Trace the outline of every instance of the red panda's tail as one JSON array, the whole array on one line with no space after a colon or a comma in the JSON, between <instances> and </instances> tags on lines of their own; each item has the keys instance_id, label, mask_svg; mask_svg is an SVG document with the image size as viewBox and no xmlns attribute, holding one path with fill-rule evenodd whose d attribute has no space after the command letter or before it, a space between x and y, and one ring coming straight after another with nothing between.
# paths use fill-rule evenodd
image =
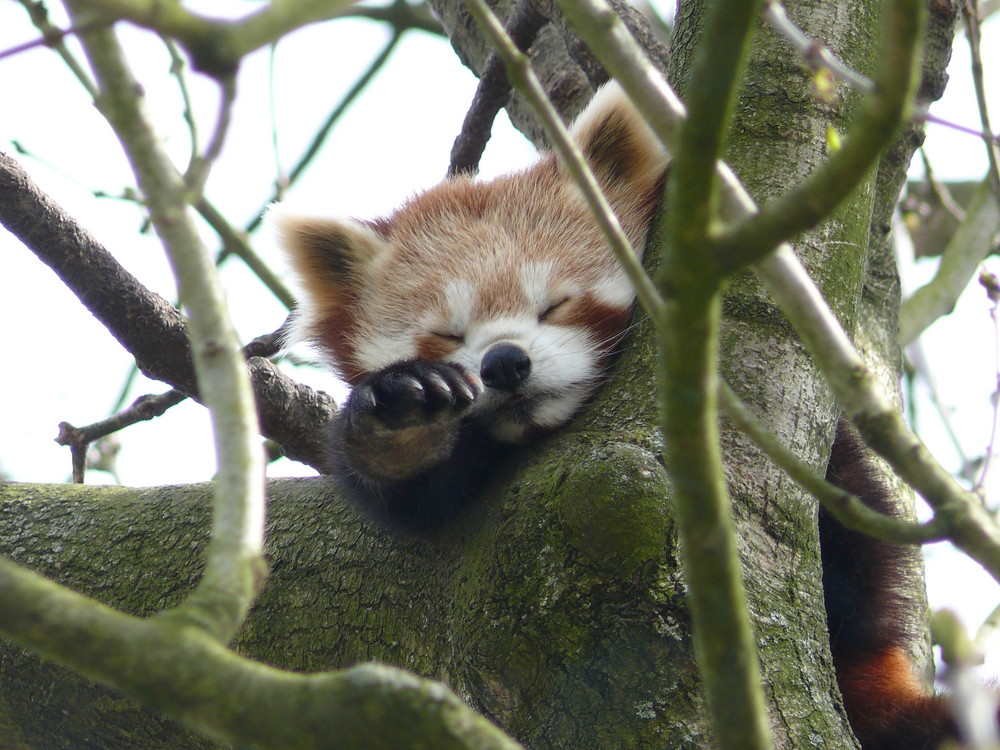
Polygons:
<instances>
[{"instance_id":1,"label":"red panda's tail","mask_svg":"<svg viewBox=\"0 0 1000 750\"><path fill-rule=\"evenodd\" d=\"M839 686L851 726L864 750L933 750L944 740L958 735L946 698L933 694L918 677L906 647L922 638L918 625L923 621L922 603L914 601L912 592L919 581L912 580L913 558L920 550L897 546L845 528L821 510L820 527L825 601L833 656ZM869 507L892 516L900 514L886 485L877 477L866 449L857 433L845 420L840 421L827 472L827 480L861 499Z\"/></svg>"},{"instance_id":2,"label":"red panda's tail","mask_svg":"<svg viewBox=\"0 0 1000 750\"><path fill-rule=\"evenodd\" d=\"M864 750L912 750L937 748L945 739L956 738L957 730L945 696L931 694L915 675L911 659L901 647L889 647L877 652L835 653L837 677L846 710L854 732Z\"/></svg>"}]
</instances>

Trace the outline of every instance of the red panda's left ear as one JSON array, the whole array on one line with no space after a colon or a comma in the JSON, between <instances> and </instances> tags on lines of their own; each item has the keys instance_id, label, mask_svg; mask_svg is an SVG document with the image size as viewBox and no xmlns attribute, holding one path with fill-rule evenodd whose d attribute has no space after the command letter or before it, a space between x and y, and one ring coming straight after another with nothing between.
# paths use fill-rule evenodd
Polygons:
<instances>
[{"instance_id":1,"label":"red panda's left ear","mask_svg":"<svg viewBox=\"0 0 1000 750\"><path fill-rule=\"evenodd\" d=\"M666 150L635 108L624 91L617 82L611 81L597 92L589 104L572 125L571 132L584 154L613 207L619 211L639 197L643 203L650 199L654 201L669 160Z\"/></svg>"}]
</instances>

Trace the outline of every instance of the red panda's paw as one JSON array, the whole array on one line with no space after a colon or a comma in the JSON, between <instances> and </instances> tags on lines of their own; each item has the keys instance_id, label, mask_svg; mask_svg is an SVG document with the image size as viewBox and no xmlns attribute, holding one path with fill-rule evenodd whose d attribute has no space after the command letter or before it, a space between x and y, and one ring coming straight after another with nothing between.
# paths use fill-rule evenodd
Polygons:
<instances>
[{"instance_id":1,"label":"red panda's paw","mask_svg":"<svg viewBox=\"0 0 1000 750\"><path fill-rule=\"evenodd\" d=\"M453 423L457 424L484 390L477 378L469 376L460 366L450 363L412 360L391 365L370 376L353 390L346 406L347 417L355 428L400 430Z\"/></svg>"},{"instance_id":2,"label":"red panda's paw","mask_svg":"<svg viewBox=\"0 0 1000 750\"><path fill-rule=\"evenodd\" d=\"M462 425L462 420L483 390L482 384L456 364L413 360L393 364L369 376L355 387L333 426L334 449L348 472L368 483L396 482L408 479L443 463L451 457Z\"/></svg>"}]
</instances>

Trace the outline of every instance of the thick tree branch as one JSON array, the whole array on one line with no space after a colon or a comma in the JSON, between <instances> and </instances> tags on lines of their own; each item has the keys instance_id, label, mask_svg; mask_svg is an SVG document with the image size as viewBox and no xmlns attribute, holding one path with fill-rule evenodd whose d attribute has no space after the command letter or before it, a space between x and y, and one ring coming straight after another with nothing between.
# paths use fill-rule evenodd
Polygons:
<instances>
[{"instance_id":1,"label":"thick tree branch","mask_svg":"<svg viewBox=\"0 0 1000 750\"><path fill-rule=\"evenodd\" d=\"M516 750L521 747L441 685L393 668L367 664L336 673L305 675L274 669L234 654L203 630L163 615L144 620L120 613L4 559L0 559L0 632L11 639L77 671L111 685L148 706L179 719L220 742L235 743L247 748L328 748L340 750L413 747L415 742L441 750Z\"/></svg>"},{"instance_id":2,"label":"thick tree branch","mask_svg":"<svg viewBox=\"0 0 1000 750\"><path fill-rule=\"evenodd\" d=\"M0 153L0 222L56 274L132 356L141 372L151 379L162 381L200 402L191 356L186 320L166 299L149 291L87 231L45 194L10 156ZM326 428L337 409L331 397L290 380L275 367L256 366L254 384L263 434L281 445L286 456L321 470L325 467L327 449Z\"/></svg>"},{"instance_id":3,"label":"thick tree branch","mask_svg":"<svg viewBox=\"0 0 1000 750\"><path fill-rule=\"evenodd\" d=\"M138 369L148 377L166 382L188 395L199 398L185 321L180 312L165 299L149 291L131 274L87 231L41 190L15 160L8 155L0 153L0 222L43 262L48 265L135 359Z\"/></svg>"},{"instance_id":4,"label":"thick tree branch","mask_svg":"<svg viewBox=\"0 0 1000 750\"><path fill-rule=\"evenodd\" d=\"M59 277L134 358L139 369L146 377L164 382L200 402L185 319L173 305L141 284L84 228L44 193L13 158L0 152L0 222ZM252 371L262 434L278 443L287 457L322 471L327 461L326 427L336 411L336 404L328 395L292 381L276 367L257 364Z\"/></svg>"}]
</instances>

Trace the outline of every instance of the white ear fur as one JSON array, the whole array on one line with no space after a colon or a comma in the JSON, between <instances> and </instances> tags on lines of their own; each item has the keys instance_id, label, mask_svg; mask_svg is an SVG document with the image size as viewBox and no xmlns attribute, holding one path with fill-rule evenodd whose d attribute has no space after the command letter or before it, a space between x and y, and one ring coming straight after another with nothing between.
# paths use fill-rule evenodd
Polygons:
<instances>
[{"instance_id":1,"label":"white ear fur","mask_svg":"<svg viewBox=\"0 0 1000 750\"><path fill-rule=\"evenodd\" d=\"M342 284L349 284L354 271L374 261L387 251L388 245L379 234L368 225L350 218L320 218L303 216L280 208L269 210L269 217L276 230L279 243L286 252L293 267L303 283L309 285L312 276L322 277L324 281Z\"/></svg>"},{"instance_id":2,"label":"white ear fur","mask_svg":"<svg viewBox=\"0 0 1000 750\"><path fill-rule=\"evenodd\" d=\"M596 92L589 104L572 124L571 133L587 158L599 179L632 182L644 186L659 179L669 162L669 154L635 107L618 82L612 80Z\"/></svg>"},{"instance_id":3,"label":"white ear fur","mask_svg":"<svg viewBox=\"0 0 1000 750\"><path fill-rule=\"evenodd\" d=\"M333 356L339 367L346 367L351 343L347 335L347 329L356 312L356 304L371 266L388 253L390 245L371 226L352 219L306 217L279 206L268 211L268 221L275 231L278 243L286 253L304 294L298 299L291 330L286 337L286 345L301 340L309 340L318 344Z\"/></svg>"}]
</instances>

